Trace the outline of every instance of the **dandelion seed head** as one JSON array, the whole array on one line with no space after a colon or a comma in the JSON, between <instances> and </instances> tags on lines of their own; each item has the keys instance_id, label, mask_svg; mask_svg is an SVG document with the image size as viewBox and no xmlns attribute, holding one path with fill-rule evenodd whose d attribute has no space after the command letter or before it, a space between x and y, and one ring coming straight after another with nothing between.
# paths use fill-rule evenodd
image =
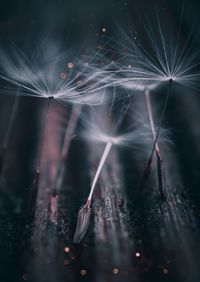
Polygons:
<instances>
[{"instance_id":1,"label":"dandelion seed head","mask_svg":"<svg viewBox=\"0 0 200 282\"><path fill-rule=\"evenodd\" d=\"M121 60L119 61L115 71L116 76L114 78L118 86L121 83L126 89L130 83L139 83L141 85L147 85L147 87L167 81L171 80L186 87L196 88L199 86L200 74L200 69L199 71L200 64L199 55L192 51L192 44L191 35L183 42L180 34L181 32L181 28L178 29L178 33L175 31L173 26L166 22L164 18L161 19L156 13L154 19L146 20L141 19L142 25L144 29L141 36L142 40L140 40L140 33L137 34L137 38L139 42L132 38L132 34L128 34L122 30L121 32L123 39L123 43L121 43L119 47L120 53L124 52ZM127 67L127 65L134 65L134 68ZM155 24L157 28L153 28Z\"/></svg>"},{"instance_id":2,"label":"dandelion seed head","mask_svg":"<svg viewBox=\"0 0 200 282\"><path fill-rule=\"evenodd\" d=\"M16 87L20 87L20 95L31 96L35 97L48 98L52 96L56 99L64 102L77 103L93 105L98 105L102 103L102 94L104 89L111 83L109 78L112 74L107 69L106 64L102 63L100 68L98 65L99 56L98 52L94 55L87 55L87 63L84 63L81 58L81 54L76 54L75 50L62 50L59 45L52 40L45 42L41 40L41 47L39 43L36 48L32 47L29 52L25 52L15 46L15 48L8 48L8 50L1 49L0 54L0 77L7 82L5 89L5 93L11 94L15 94L16 91ZM62 70L68 57L74 59L67 64L68 69L70 69L69 73Z\"/></svg>"}]
</instances>

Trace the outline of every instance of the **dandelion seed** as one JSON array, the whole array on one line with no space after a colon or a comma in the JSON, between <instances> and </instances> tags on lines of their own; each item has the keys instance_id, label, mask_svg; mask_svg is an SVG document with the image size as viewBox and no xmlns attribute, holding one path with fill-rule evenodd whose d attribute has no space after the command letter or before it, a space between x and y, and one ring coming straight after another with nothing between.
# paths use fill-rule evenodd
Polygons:
<instances>
[{"instance_id":1,"label":"dandelion seed","mask_svg":"<svg viewBox=\"0 0 200 282\"><path fill-rule=\"evenodd\" d=\"M103 154L96 172L88 198L86 204L79 210L77 224L75 233L74 238L74 243L80 243L87 231L89 226L91 212L90 207L93 193L96 186L97 181L110 151L112 144L111 142L108 142L104 150Z\"/></svg>"}]
</instances>

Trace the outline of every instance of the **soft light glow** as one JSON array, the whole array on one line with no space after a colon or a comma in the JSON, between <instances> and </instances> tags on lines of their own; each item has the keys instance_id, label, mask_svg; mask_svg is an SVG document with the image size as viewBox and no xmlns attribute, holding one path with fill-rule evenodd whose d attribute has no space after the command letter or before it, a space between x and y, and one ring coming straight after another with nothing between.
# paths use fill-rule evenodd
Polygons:
<instances>
[{"instance_id":1,"label":"soft light glow","mask_svg":"<svg viewBox=\"0 0 200 282\"><path fill-rule=\"evenodd\" d=\"M65 247L64 250L65 253L69 253L70 252L70 248L69 247Z\"/></svg>"},{"instance_id":2,"label":"soft light glow","mask_svg":"<svg viewBox=\"0 0 200 282\"><path fill-rule=\"evenodd\" d=\"M164 267L163 272L164 274L168 274L168 270L165 268Z\"/></svg>"},{"instance_id":3,"label":"soft light glow","mask_svg":"<svg viewBox=\"0 0 200 282\"><path fill-rule=\"evenodd\" d=\"M71 62L68 63L68 68L71 69L74 67L73 63Z\"/></svg>"},{"instance_id":4,"label":"soft light glow","mask_svg":"<svg viewBox=\"0 0 200 282\"><path fill-rule=\"evenodd\" d=\"M87 272L86 271L85 269L82 269L80 272L82 276L85 276Z\"/></svg>"},{"instance_id":5,"label":"soft light glow","mask_svg":"<svg viewBox=\"0 0 200 282\"><path fill-rule=\"evenodd\" d=\"M118 274L119 270L116 268L113 269L113 274L116 274L114 275Z\"/></svg>"}]
</instances>

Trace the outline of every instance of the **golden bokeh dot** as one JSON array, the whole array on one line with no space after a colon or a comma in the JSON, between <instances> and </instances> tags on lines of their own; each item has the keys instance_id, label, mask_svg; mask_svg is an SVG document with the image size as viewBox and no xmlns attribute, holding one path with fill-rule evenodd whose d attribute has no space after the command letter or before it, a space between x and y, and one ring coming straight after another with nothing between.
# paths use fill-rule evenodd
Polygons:
<instances>
[{"instance_id":1,"label":"golden bokeh dot","mask_svg":"<svg viewBox=\"0 0 200 282\"><path fill-rule=\"evenodd\" d=\"M142 255L138 252L136 252L135 256L138 257L140 257Z\"/></svg>"},{"instance_id":2,"label":"golden bokeh dot","mask_svg":"<svg viewBox=\"0 0 200 282\"><path fill-rule=\"evenodd\" d=\"M116 268L113 269L113 274L118 274L119 270Z\"/></svg>"},{"instance_id":3,"label":"golden bokeh dot","mask_svg":"<svg viewBox=\"0 0 200 282\"><path fill-rule=\"evenodd\" d=\"M68 68L71 69L74 67L73 63L71 62L68 63Z\"/></svg>"},{"instance_id":4,"label":"golden bokeh dot","mask_svg":"<svg viewBox=\"0 0 200 282\"><path fill-rule=\"evenodd\" d=\"M65 247L64 250L65 253L69 253L70 252L70 248L69 247Z\"/></svg>"},{"instance_id":5,"label":"golden bokeh dot","mask_svg":"<svg viewBox=\"0 0 200 282\"><path fill-rule=\"evenodd\" d=\"M86 275L86 273L87 273L85 269L82 269L80 272L82 276Z\"/></svg>"}]
</instances>

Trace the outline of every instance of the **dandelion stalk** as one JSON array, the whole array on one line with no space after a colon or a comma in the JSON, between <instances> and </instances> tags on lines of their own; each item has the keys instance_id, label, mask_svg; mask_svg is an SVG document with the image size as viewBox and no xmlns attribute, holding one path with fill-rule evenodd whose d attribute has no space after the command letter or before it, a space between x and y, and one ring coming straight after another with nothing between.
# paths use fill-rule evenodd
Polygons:
<instances>
[{"instance_id":1,"label":"dandelion stalk","mask_svg":"<svg viewBox=\"0 0 200 282\"><path fill-rule=\"evenodd\" d=\"M52 99L54 98L53 96L49 96L45 115L44 116L43 129L42 138L41 138L39 151L37 164L33 181L32 189L32 193L30 202L29 211L29 219L31 220L34 218L35 206L38 192L39 184L40 171L41 165L41 161L44 144L45 139L46 135L47 127L48 123L49 111Z\"/></svg>"},{"instance_id":2,"label":"dandelion stalk","mask_svg":"<svg viewBox=\"0 0 200 282\"><path fill-rule=\"evenodd\" d=\"M169 82L167 94L162 112L156 135L155 134L154 141L151 153L147 162L141 178L140 181L138 188L137 187L137 192L141 194L144 190L146 185L146 183L149 177L151 172L152 166L153 155L156 149L157 160L158 178L159 184L159 188L162 198L164 198L163 187L162 185L163 183L161 179L162 179L162 162L160 156L157 152L160 152L159 151L158 145L157 143L159 135L163 120L166 110L169 98L170 93L171 91L172 79L170 79Z\"/></svg>"},{"instance_id":3,"label":"dandelion stalk","mask_svg":"<svg viewBox=\"0 0 200 282\"><path fill-rule=\"evenodd\" d=\"M163 174L162 161L160 151L158 144L158 143L156 140L156 132L155 125L153 117L152 107L151 103L150 94L148 89L146 89L145 92L145 98L147 109L149 121L153 137L154 141L156 141L155 144L155 149L157 161L157 167L158 181L158 185L161 196L163 200L165 200L164 189L164 179Z\"/></svg>"},{"instance_id":4,"label":"dandelion stalk","mask_svg":"<svg viewBox=\"0 0 200 282\"><path fill-rule=\"evenodd\" d=\"M112 142L107 142L106 146L104 150L103 154L96 172L94 179L92 183L91 189L85 205L79 210L77 224L75 233L73 241L77 244L81 242L85 235L88 229L89 225L91 212L90 207L92 198L98 179L106 160L108 156L112 146Z\"/></svg>"}]
</instances>

